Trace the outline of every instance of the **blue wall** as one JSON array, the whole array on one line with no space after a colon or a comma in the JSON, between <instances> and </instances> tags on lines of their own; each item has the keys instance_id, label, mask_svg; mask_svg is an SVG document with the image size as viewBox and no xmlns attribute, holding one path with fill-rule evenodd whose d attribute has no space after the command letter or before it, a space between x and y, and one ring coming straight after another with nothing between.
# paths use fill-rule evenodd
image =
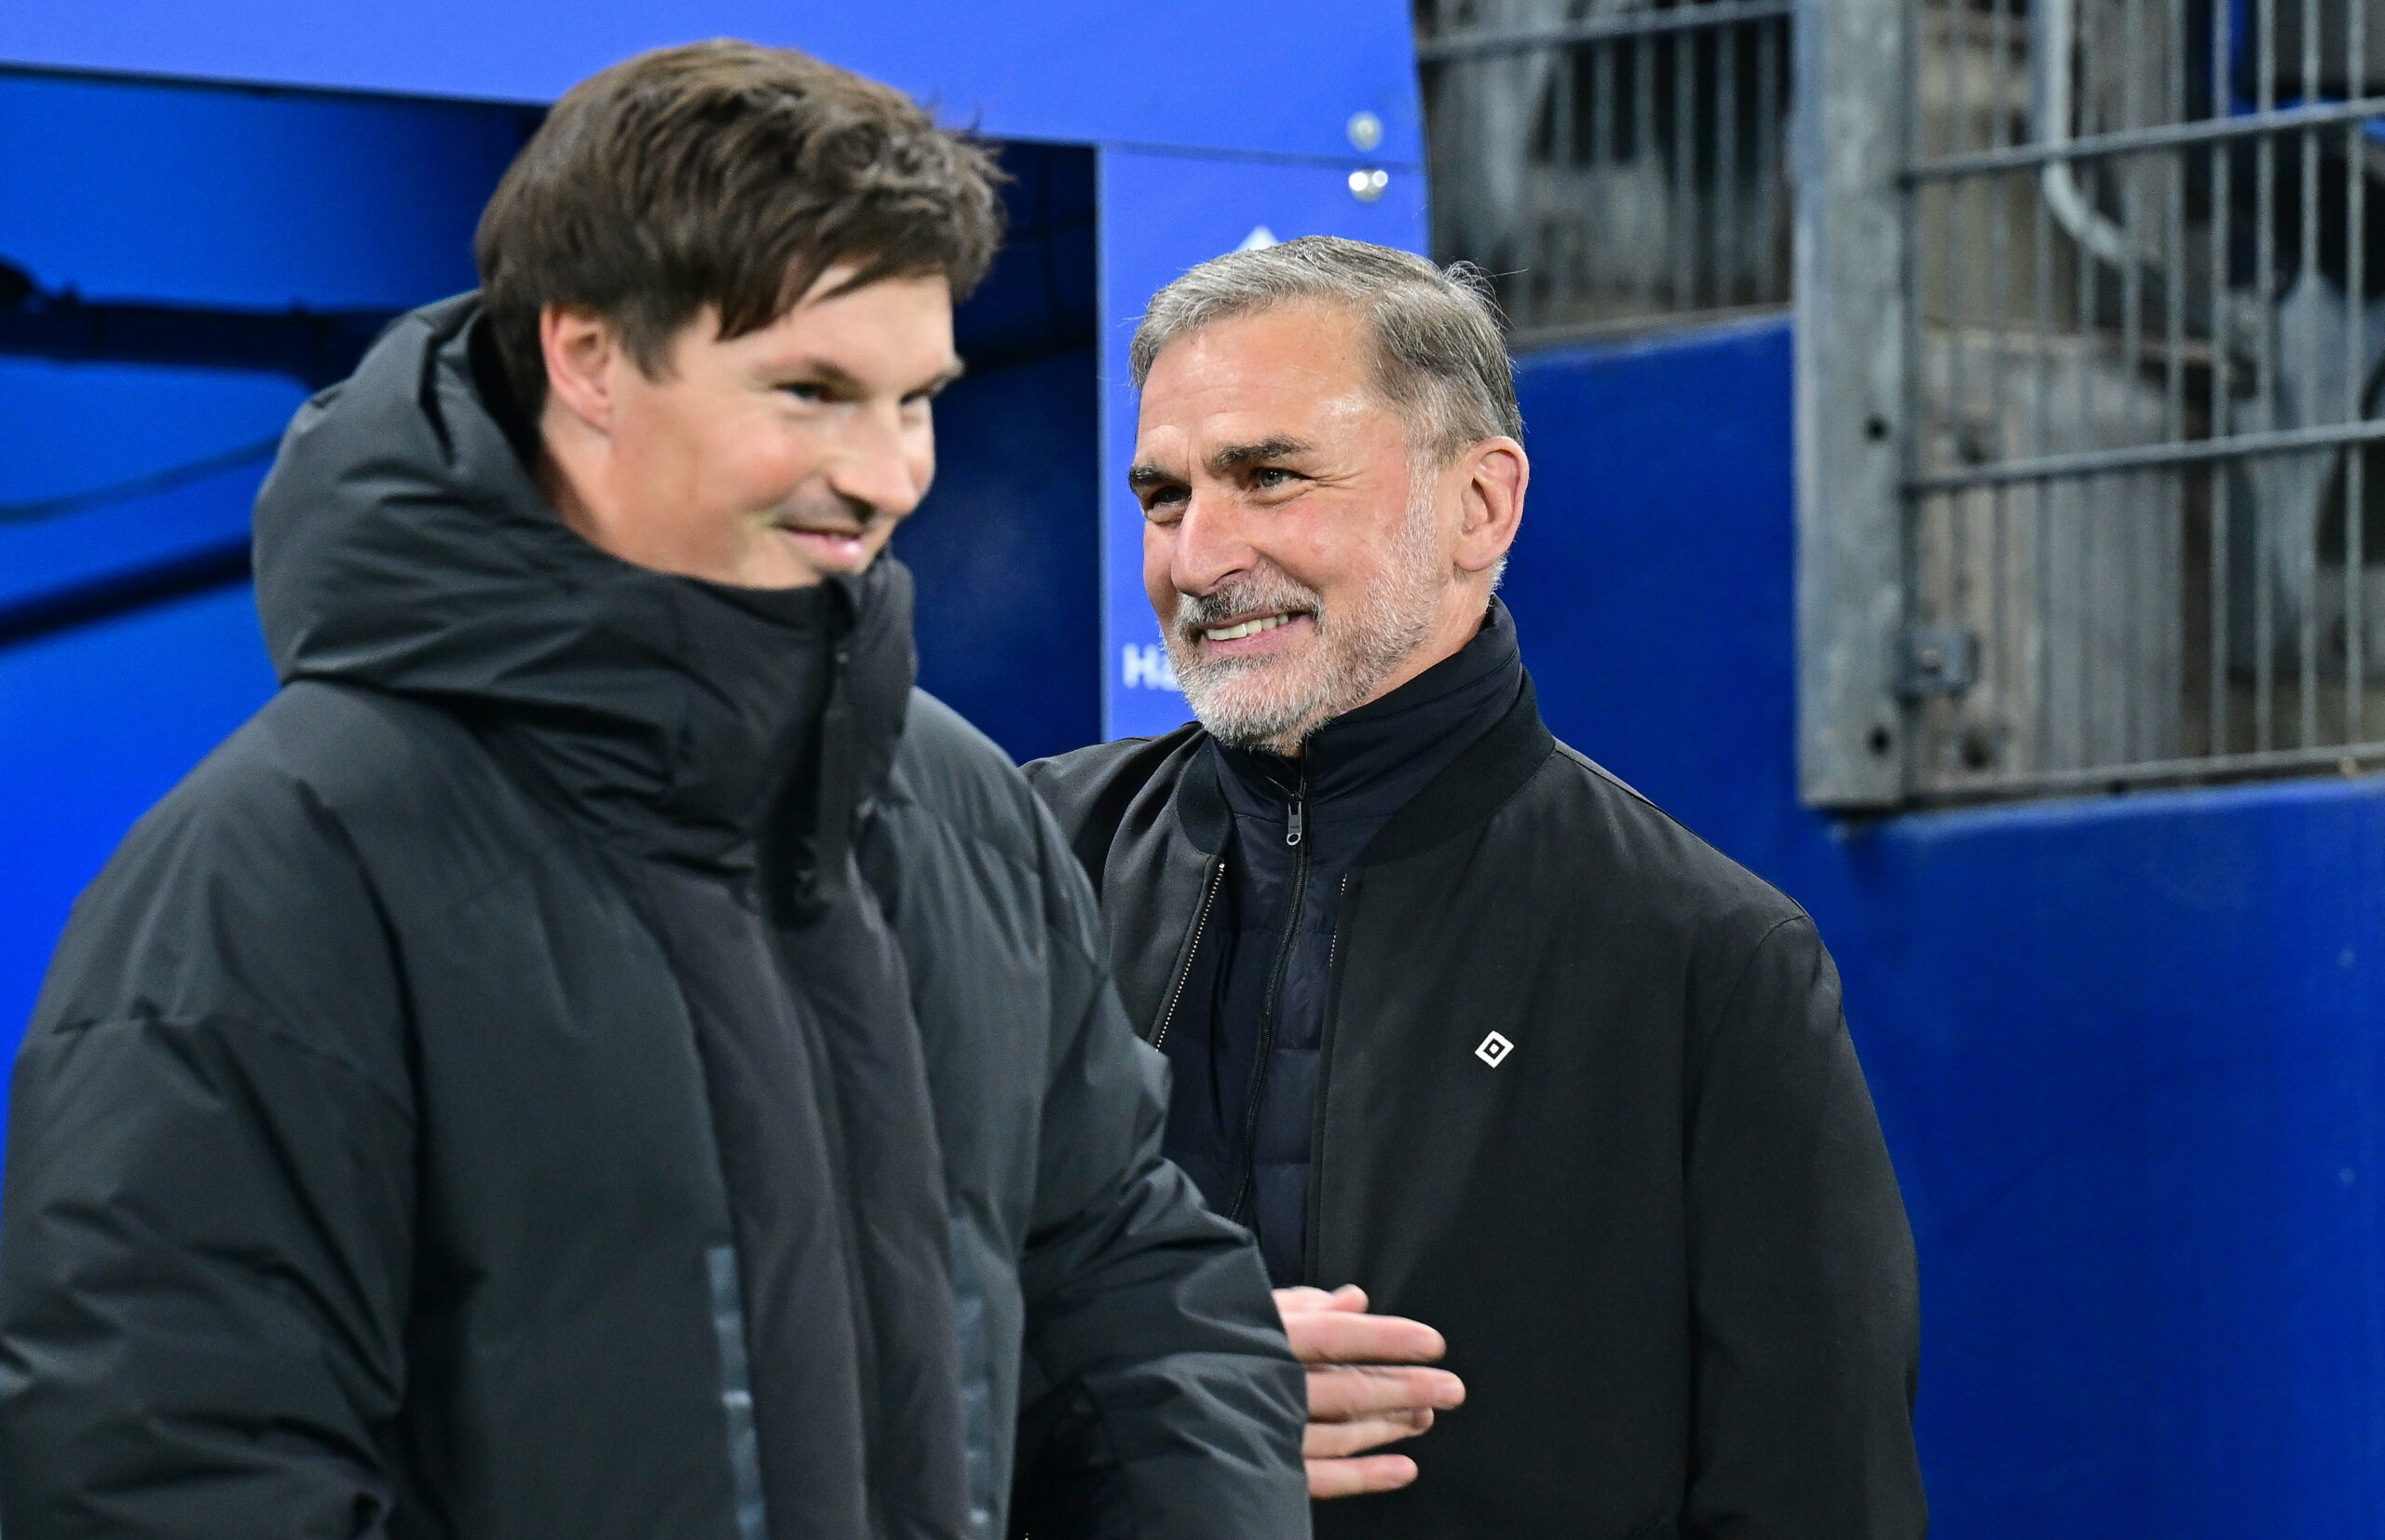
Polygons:
<instances>
[{"instance_id":1,"label":"blue wall","mask_svg":"<svg viewBox=\"0 0 2385 1540\"><path fill-rule=\"evenodd\" d=\"M1121 5L1112 0L1041 0L1033 8L939 0L877 0L873 5L808 4L801 0L416 0L405 5L325 7L307 0L36 0L0 7L0 64L543 103L588 75L644 48L720 35L795 47L896 85L994 137L1352 161L1343 124L1355 111L1372 110L1384 125L1373 162L1410 166L1423 159L1410 8L1399 0L1170 0L1165 5Z\"/></svg>"},{"instance_id":2,"label":"blue wall","mask_svg":"<svg viewBox=\"0 0 2385 1540\"><path fill-rule=\"evenodd\" d=\"M2378 1132L2385 1085L2378 980L2385 966L2385 782L2335 780L2085 799L1845 824L1806 812L1794 799L1791 337L1769 322L1653 345L1541 355L1520 375L1535 477L1507 593L1555 729L1813 910L1845 973L1848 1012L1906 1192L1921 1257L1925 1325L1920 1424L1938 1534L1948 1540L2280 1535L2316 1540L2385 1533L2385 1169Z\"/></svg>"}]
</instances>

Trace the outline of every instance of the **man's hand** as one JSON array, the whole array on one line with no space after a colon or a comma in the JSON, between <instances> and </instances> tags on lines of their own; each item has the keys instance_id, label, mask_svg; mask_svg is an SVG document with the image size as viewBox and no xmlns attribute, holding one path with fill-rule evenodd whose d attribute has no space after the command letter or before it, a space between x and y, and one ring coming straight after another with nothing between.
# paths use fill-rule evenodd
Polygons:
<instances>
[{"instance_id":1,"label":"man's hand","mask_svg":"<svg viewBox=\"0 0 2385 1540\"><path fill-rule=\"evenodd\" d=\"M1418 1468L1409 1456L1361 1452L1430 1428L1436 1411L1457 1407L1465 1396L1461 1380L1444 1370L1399 1366L1430 1364L1444 1356L1445 1342L1439 1332L1414 1320L1365 1314L1369 1297L1354 1285L1329 1292L1310 1288L1280 1289L1274 1294L1294 1355L1307 1366L1310 1417L1303 1446L1310 1494L1319 1500L1394 1490L1414 1481Z\"/></svg>"}]
</instances>

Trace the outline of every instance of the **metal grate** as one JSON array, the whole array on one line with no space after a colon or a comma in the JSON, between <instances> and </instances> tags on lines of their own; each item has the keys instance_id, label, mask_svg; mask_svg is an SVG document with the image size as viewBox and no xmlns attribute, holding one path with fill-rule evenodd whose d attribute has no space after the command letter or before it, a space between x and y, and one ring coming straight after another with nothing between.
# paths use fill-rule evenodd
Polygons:
<instances>
[{"instance_id":1,"label":"metal grate","mask_svg":"<svg viewBox=\"0 0 2385 1540\"><path fill-rule=\"evenodd\" d=\"M1897 27L1909 66L1884 75L1849 47L1813 62L1834 91L1880 93L1891 107L1866 119L1900 140L1887 197L1894 219L1852 238L1812 223L1865 207L1864 171L1814 152L1827 188L1806 212L1805 238L1857 290L1890 271L1897 289L1875 307L1899 334L1891 361L1861 359L1844 295L1819 305L1825 335L1801 382L1809 441L1857 492L1807 481L1806 538L1839 543L1808 568L1806 646L1834 656L1808 661L1807 786L1817 801L1876 801L2053 791L2256 774L2385 759L2385 573L2384 423L2374 418L2385 341L2385 242L2368 231L2371 182L2385 173L2385 0L1856 0ZM1880 413L1894 457L1885 519L1865 505L1865 470L1849 447L1867 413ZM1886 635L1832 620L1819 606L1848 602L1867 572L1894 587ZM1862 694L1885 688L1895 699L1864 735ZM1868 670L1845 654L1854 645L1891 654ZM1880 538L1895 544L1888 563L1852 552ZM1888 258L1848 250L1872 236L1893 249Z\"/></svg>"},{"instance_id":2,"label":"metal grate","mask_svg":"<svg viewBox=\"0 0 2385 1540\"><path fill-rule=\"evenodd\" d=\"M1791 200L1785 173L1792 0L1417 0L1437 251L1444 260L1465 257L1492 273L1520 344L1782 307L1789 301Z\"/></svg>"}]
</instances>

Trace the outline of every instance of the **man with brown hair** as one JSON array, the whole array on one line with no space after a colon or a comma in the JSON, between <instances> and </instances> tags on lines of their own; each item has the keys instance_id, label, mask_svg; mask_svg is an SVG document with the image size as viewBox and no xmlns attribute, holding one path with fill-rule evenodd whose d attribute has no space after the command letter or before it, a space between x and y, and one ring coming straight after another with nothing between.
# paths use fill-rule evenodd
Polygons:
<instances>
[{"instance_id":1,"label":"man with brown hair","mask_svg":"<svg viewBox=\"0 0 2385 1540\"><path fill-rule=\"evenodd\" d=\"M477 244L484 290L411 315L295 419L256 510L257 600L284 689L142 822L78 905L16 1070L0 1236L0 1517L10 1538L473 1536L475 1540L964 1540L1030 1522L1038 1537L1300 1537L1302 1387L1252 1249L1160 1155L1162 1061L1134 1040L1105 975L1093 894L1016 770L946 708L912 689L908 578L879 552L933 475L932 398L956 373L950 309L990 263L1001 231L990 162L898 93L791 52L721 42L645 55L564 98L491 200Z\"/></svg>"}]
</instances>

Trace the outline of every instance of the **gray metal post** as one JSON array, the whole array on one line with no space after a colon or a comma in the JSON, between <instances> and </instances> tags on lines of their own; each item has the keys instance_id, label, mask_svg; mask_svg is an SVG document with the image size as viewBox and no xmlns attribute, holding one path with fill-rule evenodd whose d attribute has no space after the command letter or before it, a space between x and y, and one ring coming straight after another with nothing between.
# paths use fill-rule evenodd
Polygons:
<instances>
[{"instance_id":1,"label":"gray metal post","mask_svg":"<svg viewBox=\"0 0 2385 1540\"><path fill-rule=\"evenodd\" d=\"M1798 189L1795 252L1798 535L1799 759L1802 795L1809 804L1847 809L1898 803L1907 787L1907 724L1899 691L1906 606L1901 488L1909 439L1904 202L1906 26L1900 0L1800 0L1794 28L1796 68L1793 162Z\"/></svg>"}]
</instances>

